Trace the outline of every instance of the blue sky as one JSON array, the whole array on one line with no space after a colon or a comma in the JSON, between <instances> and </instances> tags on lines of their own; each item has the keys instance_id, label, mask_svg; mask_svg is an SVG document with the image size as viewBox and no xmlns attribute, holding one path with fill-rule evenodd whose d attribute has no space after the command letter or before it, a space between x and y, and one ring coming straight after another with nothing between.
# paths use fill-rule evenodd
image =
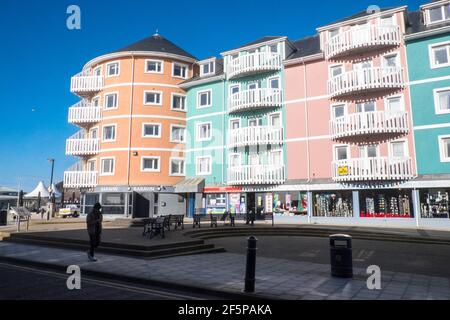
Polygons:
<instances>
[{"instance_id":1,"label":"blue sky","mask_svg":"<svg viewBox=\"0 0 450 320\"><path fill-rule=\"evenodd\" d=\"M317 27L363 10L373 4L383 7L407 5L410 10L415 10L426 1L378 0L311 1L304 3L298 0L220 1L160 1L138 0L117 1L97 0L0 0L0 57L2 73L0 77L0 186L22 187L29 192L41 179L48 183L50 176L50 163L46 160L50 157L55 158L55 180L60 181L66 168L70 167L77 159L65 156L65 139L78 130L67 122L67 109L80 99L69 92L70 77L80 71L84 63L95 57L132 43L155 33L156 28L165 37L201 59L214 55L266 35L285 35L294 40L314 34ZM66 8L72 4L79 5L82 15L81 30L70 31L66 27Z\"/></svg>"}]
</instances>

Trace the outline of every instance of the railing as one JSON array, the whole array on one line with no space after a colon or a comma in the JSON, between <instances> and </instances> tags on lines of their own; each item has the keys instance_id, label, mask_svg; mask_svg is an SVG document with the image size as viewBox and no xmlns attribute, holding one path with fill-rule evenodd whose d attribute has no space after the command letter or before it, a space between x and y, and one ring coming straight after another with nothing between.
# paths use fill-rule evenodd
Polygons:
<instances>
[{"instance_id":1,"label":"railing","mask_svg":"<svg viewBox=\"0 0 450 320\"><path fill-rule=\"evenodd\" d=\"M245 111L249 110L256 109L271 107L278 107L282 106L283 102L283 97L282 90L278 89L266 88L261 89L256 89L244 90L233 94L229 97L228 102L228 110L231 114L231 112Z\"/></svg>"},{"instance_id":2,"label":"railing","mask_svg":"<svg viewBox=\"0 0 450 320\"><path fill-rule=\"evenodd\" d=\"M391 89L398 89L404 87L403 72L402 68L396 67L371 67L373 68L368 68L346 72L338 76L332 77L328 82L328 93L333 97L364 92Z\"/></svg>"},{"instance_id":3,"label":"railing","mask_svg":"<svg viewBox=\"0 0 450 320\"><path fill-rule=\"evenodd\" d=\"M285 180L285 170L284 165L242 165L244 166L229 167L228 172L228 184L231 185L264 184L282 184Z\"/></svg>"},{"instance_id":4,"label":"railing","mask_svg":"<svg viewBox=\"0 0 450 320\"><path fill-rule=\"evenodd\" d=\"M91 155L99 153L99 138L87 138L84 133L81 131L70 137L66 142L66 155L75 155L73 156L82 155Z\"/></svg>"},{"instance_id":5,"label":"railing","mask_svg":"<svg viewBox=\"0 0 450 320\"><path fill-rule=\"evenodd\" d=\"M279 127L265 126L252 126L236 129L229 130L228 143L229 148L249 146L250 145L255 145L282 144L284 136L283 133L283 128Z\"/></svg>"},{"instance_id":6,"label":"railing","mask_svg":"<svg viewBox=\"0 0 450 320\"><path fill-rule=\"evenodd\" d=\"M380 47L397 46L401 44L400 27L395 25L371 25L369 26L357 29L351 29L340 33L327 41L325 45L325 57L328 59L349 53L356 50L360 51L364 49L372 50L376 47Z\"/></svg>"},{"instance_id":7,"label":"railing","mask_svg":"<svg viewBox=\"0 0 450 320\"><path fill-rule=\"evenodd\" d=\"M235 78L239 76L245 76L251 74L262 72L272 71L277 70L281 70L282 66L282 58L279 53L265 52L256 52L251 54L242 55L230 60L227 70L228 78Z\"/></svg>"},{"instance_id":8,"label":"railing","mask_svg":"<svg viewBox=\"0 0 450 320\"><path fill-rule=\"evenodd\" d=\"M93 104L89 103L83 100L69 108L69 112L68 119L69 123L77 124L90 123L95 123L101 120L101 106L94 106Z\"/></svg>"},{"instance_id":9,"label":"railing","mask_svg":"<svg viewBox=\"0 0 450 320\"><path fill-rule=\"evenodd\" d=\"M91 94L103 90L104 80L103 76L92 75L88 72L84 71L76 75L71 78L71 92L82 95L83 96L87 94Z\"/></svg>"},{"instance_id":10,"label":"railing","mask_svg":"<svg viewBox=\"0 0 450 320\"><path fill-rule=\"evenodd\" d=\"M362 135L377 134L386 134L393 133L404 134L408 132L408 126L407 113L404 111L375 111L373 112L365 112L355 113L337 118L330 121L330 132L333 139L337 139Z\"/></svg>"},{"instance_id":11,"label":"railing","mask_svg":"<svg viewBox=\"0 0 450 320\"><path fill-rule=\"evenodd\" d=\"M64 171L64 188L87 188L94 187L97 185L98 171Z\"/></svg>"},{"instance_id":12,"label":"railing","mask_svg":"<svg viewBox=\"0 0 450 320\"><path fill-rule=\"evenodd\" d=\"M332 163L333 180L337 182L362 181L396 180L407 180L413 178L412 165L412 161L410 157L401 157L397 158L391 157L376 157L372 158L358 158L336 161Z\"/></svg>"}]
</instances>

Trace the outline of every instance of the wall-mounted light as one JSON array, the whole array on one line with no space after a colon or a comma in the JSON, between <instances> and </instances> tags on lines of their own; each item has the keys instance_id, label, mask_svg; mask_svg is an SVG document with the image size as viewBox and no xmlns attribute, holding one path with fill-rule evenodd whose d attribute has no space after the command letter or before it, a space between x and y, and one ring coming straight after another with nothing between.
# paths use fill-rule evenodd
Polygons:
<instances>
[{"instance_id":1,"label":"wall-mounted light","mask_svg":"<svg viewBox=\"0 0 450 320\"><path fill-rule=\"evenodd\" d=\"M138 152L137 151L133 151L133 156L138 156Z\"/></svg>"}]
</instances>

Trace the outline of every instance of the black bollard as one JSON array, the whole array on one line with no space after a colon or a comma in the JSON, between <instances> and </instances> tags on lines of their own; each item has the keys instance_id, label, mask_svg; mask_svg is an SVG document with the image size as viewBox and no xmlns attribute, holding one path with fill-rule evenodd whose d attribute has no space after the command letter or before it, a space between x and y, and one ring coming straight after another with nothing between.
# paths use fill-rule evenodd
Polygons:
<instances>
[{"instance_id":1,"label":"black bollard","mask_svg":"<svg viewBox=\"0 0 450 320\"><path fill-rule=\"evenodd\" d=\"M251 236L246 240L248 241L247 248L247 257L246 268L245 283L245 287L244 292L249 293L253 293L255 290L255 276L256 262L257 238L253 236Z\"/></svg>"}]
</instances>

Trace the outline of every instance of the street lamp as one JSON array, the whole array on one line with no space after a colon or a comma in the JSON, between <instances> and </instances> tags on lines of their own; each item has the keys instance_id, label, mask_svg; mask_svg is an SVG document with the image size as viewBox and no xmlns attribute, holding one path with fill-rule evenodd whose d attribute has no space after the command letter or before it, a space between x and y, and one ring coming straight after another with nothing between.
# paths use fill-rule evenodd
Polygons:
<instances>
[{"instance_id":1,"label":"street lamp","mask_svg":"<svg viewBox=\"0 0 450 320\"><path fill-rule=\"evenodd\" d=\"M53 184L54 167L55 159L51 158L50 158L48 159L47 160L52 163L51 170L50 184L49 188L50 198L52 210L52 215L53 213L55 203L53 202L54 200L53 193L54 191L52 186ZM47 211L47 220L50 220L50 213L51 212Z\"/></svg>"}]
</instances>

